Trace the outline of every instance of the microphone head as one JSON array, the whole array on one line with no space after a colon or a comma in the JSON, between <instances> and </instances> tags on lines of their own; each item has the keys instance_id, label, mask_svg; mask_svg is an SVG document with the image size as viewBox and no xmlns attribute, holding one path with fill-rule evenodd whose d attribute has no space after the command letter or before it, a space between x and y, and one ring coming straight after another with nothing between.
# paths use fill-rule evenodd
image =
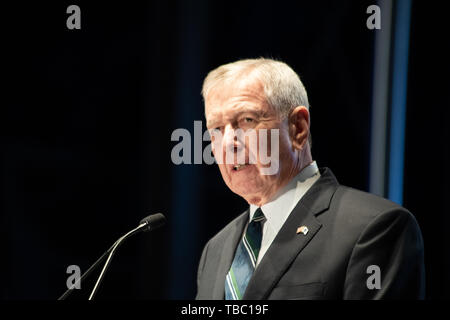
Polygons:
<instances>
[{"instance_id":1,"label":"microphone head","mask_svg":"<svg viewBox=\"0 0 450 320\"><path fill-rule=\"evenodd\" d=\"M143 231L147 231L156 229L165 225L166 220L165 216L161 213L157 213L148 216L144 218L140 221L140 225L142 224L146 224L146 225L143 230Z\"/></svg>"}]
</instances>

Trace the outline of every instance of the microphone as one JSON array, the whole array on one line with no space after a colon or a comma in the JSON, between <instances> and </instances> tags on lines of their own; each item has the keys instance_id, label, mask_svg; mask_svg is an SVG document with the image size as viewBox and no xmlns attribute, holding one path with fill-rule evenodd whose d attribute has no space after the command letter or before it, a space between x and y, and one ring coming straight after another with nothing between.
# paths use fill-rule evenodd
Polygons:
<instances>
[{"instance_id":1,"label":"microphone","mask_svg":"<svg viewBox=\"0 0 450 320\"><path fill-rule=\"evenodd\" d=\"M160 213L150 215L144 218L140 221L140 225L145 224L145 225L142 230L144 232L156 229L163 226L165 224L166 220L164 215Z\"/></svg>"},{"instance_id":2,"label":"microphone","mask_svg":"<svg viewBox=\"0 0 450 320\"><path fill-rule=\"evenodd\" d=\"M138 226L121 237L92 265L62 296L57 299L59 300L63 300L67 298L72 292L76 285L83 280L108 256L107 260L88 299L92 300L98 288L111 261L117 249L122 242L131 236L137 233L151 231L161 227L165 224L166 220L165 216L160 213L156 213L158 214L153 214L146 217L141 220Z\"/></svg>"}]
</instances>

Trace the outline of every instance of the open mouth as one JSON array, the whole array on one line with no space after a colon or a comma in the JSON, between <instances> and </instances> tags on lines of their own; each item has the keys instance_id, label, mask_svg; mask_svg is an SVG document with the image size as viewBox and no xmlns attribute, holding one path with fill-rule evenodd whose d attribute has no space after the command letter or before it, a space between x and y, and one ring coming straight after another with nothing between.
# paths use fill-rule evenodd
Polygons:
<instances>
[{"instance_id":1,"label":"open mouth","mask_svg":"<svg viewBox=\"0 0 450 320\"><path fill-rule=\"evenodd\" d=\"M238 171L242 170L247 167L248 167L248 164L237 164L239 165L235 165L233 168L234 171Z\"/></svg>"}]
</instances>

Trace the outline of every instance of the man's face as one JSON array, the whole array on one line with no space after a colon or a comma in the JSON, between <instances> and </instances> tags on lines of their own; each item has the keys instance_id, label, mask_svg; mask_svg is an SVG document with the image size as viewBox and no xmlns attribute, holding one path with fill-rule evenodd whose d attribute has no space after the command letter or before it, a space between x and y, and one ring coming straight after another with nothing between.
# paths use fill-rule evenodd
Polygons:
<instances>
[{"instance_id":1,"label":"man's face","mask_svg":"<svg viewBox=\"0 0 450 320\"><path fill-rule=\"evenodd\" d=\"M266 101L262 85L258 81L244 79L239 81L235 81L230 85L224 85L211 90L205 100L205 110L208 130L210 130L213 141L213 152L219 164L219 169L226 184L231 190L251 203L259 206L270 201L272 196L291 179L298 163L298 153L292 146L288 130L288 121L279 117L276 112ZM268 175L264 169L272 165L260 159L260 143L266 144L267 155L272 155L272 151L278 149L278 161L276 173ZM238 128L246 132L254 129L258 138L257 151L250 143L250 139L236 139L235 133ZM271 129L278 129L279 137L276 141L271 141ZM213 129L222 137L222 141L214 141ZM267 138L261 139L261 129L267 129ZM228 153L234 153L231 162L226 161ZM257 161L250 161L252 154ZM277 142L278 148L272 144ZM244 161L237 161L244 158Z\"/></svg>"}]
</instances>

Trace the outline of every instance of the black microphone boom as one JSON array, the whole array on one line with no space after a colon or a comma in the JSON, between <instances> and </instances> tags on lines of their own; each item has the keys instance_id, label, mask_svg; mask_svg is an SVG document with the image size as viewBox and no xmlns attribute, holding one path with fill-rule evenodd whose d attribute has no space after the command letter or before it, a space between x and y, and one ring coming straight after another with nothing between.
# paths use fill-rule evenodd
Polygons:
<instances>
[{"instance_id":1,"label":"black microphone boom","mask_svg":"<svg viewBox=\"0 0 450 320\"><path fill-rule=\"evenodd\" d=\"M67 298L72 292L79 282L83 281L107 256L108 258L96 283L88 300L92 300L98 288L109 265L116 250L123 241L133 235L140 232L144 232L154 230L164 225L166 221L165 216L160 213L156 213L148 216L141 220L138 226L134 229L130 231L116 241L95 263L57 300L63 300Z\"/></svg>"}]
</instances>

